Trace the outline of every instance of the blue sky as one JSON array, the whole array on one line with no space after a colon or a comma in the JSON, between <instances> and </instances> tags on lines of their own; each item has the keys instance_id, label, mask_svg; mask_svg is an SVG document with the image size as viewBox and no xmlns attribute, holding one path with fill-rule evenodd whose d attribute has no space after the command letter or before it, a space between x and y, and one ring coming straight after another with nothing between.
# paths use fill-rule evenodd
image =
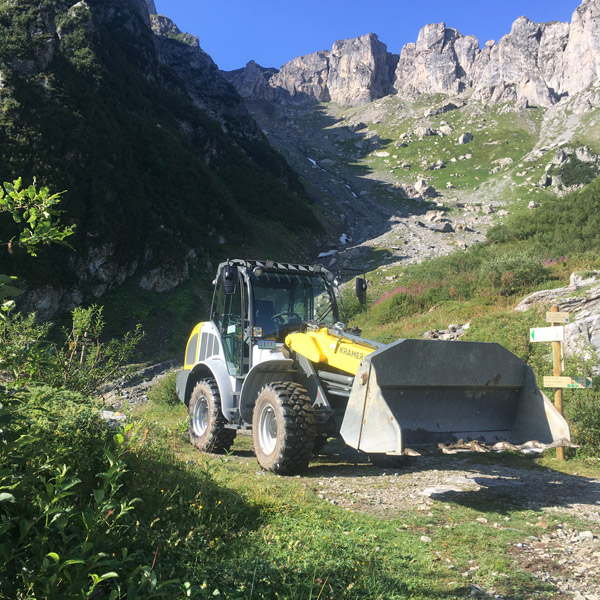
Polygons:
<instances>
[{"instance_id":1,"label":"blue sky","mask_svg":"<svg viewBox=\"0 0 600 600\"><path fill-rule=\"evenodd\" d=\"M475 35L482 45L489 39L497 40L510 31L511 23L522 14L537 22L569 21L580 0L427 0L309 0L219 0L155 0L158 12L171 18L181 29L199 37L201 47L210 54L221 69L230 70L242 67L251 59L264 66L278 67L297 56L331 48L334 41L374 32L387 45L389 51L399 53L404 44L416 41L419 29L425 24L444 21L465 35Z\"/></svg>"}]
</instances>

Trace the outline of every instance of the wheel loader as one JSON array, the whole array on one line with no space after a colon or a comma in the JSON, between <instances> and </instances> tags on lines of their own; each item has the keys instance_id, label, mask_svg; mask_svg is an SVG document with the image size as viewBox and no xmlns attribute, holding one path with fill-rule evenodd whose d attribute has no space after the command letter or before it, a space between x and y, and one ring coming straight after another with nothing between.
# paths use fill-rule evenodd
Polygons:
<instances>
[{"instance_id":1,"label":"wheel loader","mask_svg":"<svg viewBox=\"0 0 600 600\"><path fill-rule=\"evenodd\" d=\"M189 411L189 437L200 451L222 453L230 448L238 431L251 430L256 457L262 468L280 474L295 474L307 469L313 450L330 437L341 436L346 444L369 455L375 465L416 453L419 447L473 440L483 444L537 442L550 445L571 439L566 421L536 386L534 374L526 364L497 343L402 339L386 345L360 337L360 331L346 327L335 275L322 266L236 259L220 263L215 281L210 320L196 324L187 341L183 369L177 375L177 394ZM365 301L367 281L357 276L355 288L360 302Z\"/></svg>"}]
</instances>

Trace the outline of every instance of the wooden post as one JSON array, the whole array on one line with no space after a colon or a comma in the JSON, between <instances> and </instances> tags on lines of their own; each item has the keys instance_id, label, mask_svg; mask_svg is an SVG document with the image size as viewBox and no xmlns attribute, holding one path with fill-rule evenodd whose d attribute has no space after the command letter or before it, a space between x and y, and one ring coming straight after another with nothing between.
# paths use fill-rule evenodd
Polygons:
<instances>
[{"instance_id":1,"label":"wooden post","mask_svg":"<svg viewBox=\"0 0 600 600\"><path fill-rule=\"evenodd\" d=\"M562 376L562 343L557 341L552 342L553 370L553 376ZM554 399L555 406L561 415L563 415L563 392L561 388L555 388ZM563 461L565 460L563 447L556 447L557 459ZM550 310L552 312L558 312L558 306L552 306ZM553 326L561 323L559 322L555 323L552 323Z\"/></svg>"}]
</instances>

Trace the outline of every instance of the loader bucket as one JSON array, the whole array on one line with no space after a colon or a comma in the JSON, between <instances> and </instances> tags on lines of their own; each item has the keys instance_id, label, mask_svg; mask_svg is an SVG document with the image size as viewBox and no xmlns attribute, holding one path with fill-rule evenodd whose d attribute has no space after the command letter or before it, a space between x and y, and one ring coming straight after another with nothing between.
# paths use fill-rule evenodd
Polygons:
<instances>
[{"instance_id":1,"label":"loader bucket","mask_svg":"<svg viewBox=\"0 0 600 600\"><path fill-rule=\"evenodd\" d=\"M355 377L341 429L342 436L348 445L368 453L402 454L407 447L475 440L482 443L508 442L515 445L534 440L543 444L570 439L568 424L536 385L533 372L520 359L498 344L489 343L406 339L398 341L378 350L363 359Z\"/></svg>"}]
</instances>

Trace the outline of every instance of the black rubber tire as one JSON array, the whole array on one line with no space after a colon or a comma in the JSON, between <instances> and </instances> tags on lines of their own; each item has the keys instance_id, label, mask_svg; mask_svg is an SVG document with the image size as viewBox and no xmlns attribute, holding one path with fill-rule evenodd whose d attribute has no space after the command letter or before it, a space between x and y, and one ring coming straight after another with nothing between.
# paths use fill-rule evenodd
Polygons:
<instances>
[{"instance_id":1,"label":"black rubber tire","mask_svg":"<svg viewBox=\"0 0 600 600\"><path fill-rule=\"evenodd\" d=\"M306 470L313 450L315 438L315 425L311 401L306 390L302 385L292 382L274 382L264 386L258 394L253 413L253 438L255 454L259 463L263 469L284 475L296 474Z\"/></svg>"},{"instance_id":2,"label":"black rubber tire","mask_svg":"<svg viewBox=\"0 0 600 600\"><path fill-rule=\"evenodd\" d=\"M219 389L214 379L203 379L196 384L192 392L188 408L189 420L189 435L191 443L201 451L219 454L227 452L233 443L237 431L233 429L227 429L223 426L227 423L221 411L221 403ZM199 413L203 414L199 420Z\"/></svg>"},{"instance_id":3,"label":"black rubber tire","mask_svg":"<svg viewBox=\"0 0 600 600\"><path fill-rule=\"evenodd\" d=\"M386 469L403 469L409 466L411 462L411 457L407 456L398 456L382 454L369 454L369 460L375 467Z\"/></svg>"}]
</instances>

